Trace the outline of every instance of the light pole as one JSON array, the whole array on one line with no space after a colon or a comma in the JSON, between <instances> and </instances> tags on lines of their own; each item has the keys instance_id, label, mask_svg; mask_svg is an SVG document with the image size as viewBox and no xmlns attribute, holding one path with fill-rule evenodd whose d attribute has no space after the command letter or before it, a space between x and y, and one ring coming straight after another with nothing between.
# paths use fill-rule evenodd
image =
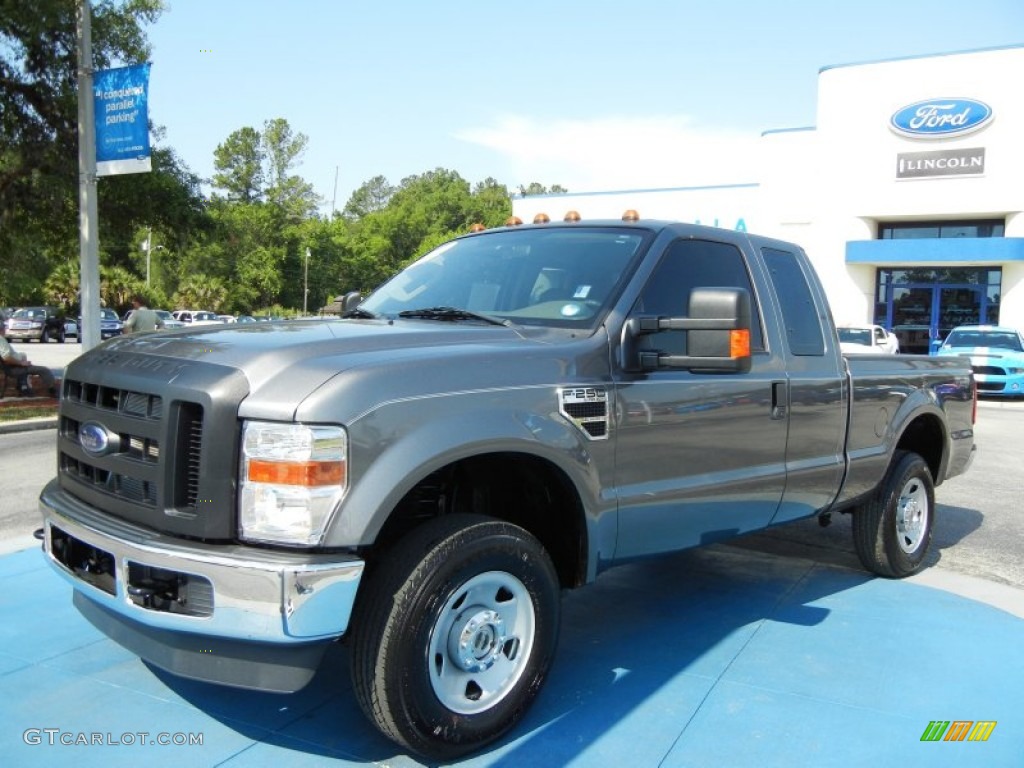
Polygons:
<instances>
[{"instance_id":1,"label":"light pole","mask_svg":"<svg viewBox=\"0 0 1024 768\"><path fill-rule=\"evenodd\" d=\"M152 230L150 226L147 230L147 239L145 245L145 249L147 254L146 263L146 283L147 289L150 285L150 270L152 246Z\"/></svg>"},{"instance_id":2,"label":"light pole","mask_svg":"<svg viewBox=\"0 0 1024 768\"><path fill-rule=\"evenodd\" d=\"M310 248L306 247L305 252L304 283L304 293L303 314L304 316L308 314L307 308L308 300L308 266L310 255Z\"/></svg>"}]
</instances>

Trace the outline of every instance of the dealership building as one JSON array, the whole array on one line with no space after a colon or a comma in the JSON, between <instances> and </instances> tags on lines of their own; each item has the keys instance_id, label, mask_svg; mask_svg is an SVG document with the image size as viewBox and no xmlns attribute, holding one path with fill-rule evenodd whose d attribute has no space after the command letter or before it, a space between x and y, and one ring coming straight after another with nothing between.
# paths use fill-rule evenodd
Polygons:
<instances>
[{"instance_id":1,"label":"dealership building","mask_svg":"<svg viewBox=\"0 0 1024 768\"><path fill-rule=\"evenodd\" d=\"M626 209L636 209L642 218L679 220L753 232L799 243L812 259L828 293L837 323L876 323L896 331L903 351L927 353L932 342L959 324L986 323L1024 327L1024 101L1018 88L1024 80L1024 45L821 68L818 81L817 124L813 127L765 131L759 139L759 177L743 184L514 197L513 213L527 223L541 212L556 220L572 209L584 219L619 218Z\"/></svg>"}]
</instances>

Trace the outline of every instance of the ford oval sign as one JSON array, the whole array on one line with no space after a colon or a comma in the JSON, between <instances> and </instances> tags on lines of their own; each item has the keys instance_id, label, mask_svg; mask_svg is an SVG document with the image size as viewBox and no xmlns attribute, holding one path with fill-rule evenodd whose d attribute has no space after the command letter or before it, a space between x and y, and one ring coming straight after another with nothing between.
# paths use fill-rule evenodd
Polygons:
<instances>
[{"instance_id":1,"label":"ford oval sign","mask_svg":"<svg viewBox=\"0 0 1024 768\"><path fill-rule=\"evenodd\" d=\"M890 119L890 127L898 134L913 138L938 139L967 134L982 128L992 119L992 110L986 103L977 100L961 98L941 98L922 101L905 106L894 113Z\"/></svg>"},{"instance_id":2,"label":"ford oval sign","mask_svg":"<svg viewBox=\"0 0 1024 768\"><path fill-rule=\"evenodd\" d=\"M105 455L115 448L111 434L101 425L94 422L85 422L79 426L78 433L79 444L88 453L95 456Z\"/></svg>"}]
</instances>

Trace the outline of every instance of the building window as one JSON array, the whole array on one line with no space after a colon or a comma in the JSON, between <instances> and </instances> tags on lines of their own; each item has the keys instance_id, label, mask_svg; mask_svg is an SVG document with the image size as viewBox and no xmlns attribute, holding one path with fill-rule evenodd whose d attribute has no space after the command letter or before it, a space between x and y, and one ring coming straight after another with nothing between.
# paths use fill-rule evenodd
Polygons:
<instances>
[{"instance_id":1,"label":"building window","mask_svg":"<svg viewBox=\"0 0 1024 768\"><path fill-rule=\"evenodd\" d=\"M947 238L967 237L972 238L1003 237L1005 229L1004 220L983 220L916 222L880 223L878 227L878 239L904 239Z\"/></svg>"}]
</instances>

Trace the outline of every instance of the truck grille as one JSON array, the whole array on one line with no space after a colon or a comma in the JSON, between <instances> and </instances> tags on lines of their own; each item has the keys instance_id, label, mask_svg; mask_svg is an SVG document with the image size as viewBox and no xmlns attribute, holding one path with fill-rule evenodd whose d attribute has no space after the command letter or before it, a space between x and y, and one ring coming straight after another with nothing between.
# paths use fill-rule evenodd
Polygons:
<instances>
[{"instance_id":1,"label":"truck grille","mask_svg":"<svg viewBox=\"0 0 1024 768\"><path fill-rule=\"evenodd\" d=\"M90 505L114 516L164 532L206 540L234 538L236 529L234 519L238 430L236 413L241 398L223 394L236 395L239 373L217 366L195 367L195 386L174 386L153 371L135 369L136 358L131 357L121 378L107 368L93 368L77 361L68 368L60 404L58 447L58 470L61 486ZM208 429L210 417L229 428Z\"/></svg>"}]
</instances>

